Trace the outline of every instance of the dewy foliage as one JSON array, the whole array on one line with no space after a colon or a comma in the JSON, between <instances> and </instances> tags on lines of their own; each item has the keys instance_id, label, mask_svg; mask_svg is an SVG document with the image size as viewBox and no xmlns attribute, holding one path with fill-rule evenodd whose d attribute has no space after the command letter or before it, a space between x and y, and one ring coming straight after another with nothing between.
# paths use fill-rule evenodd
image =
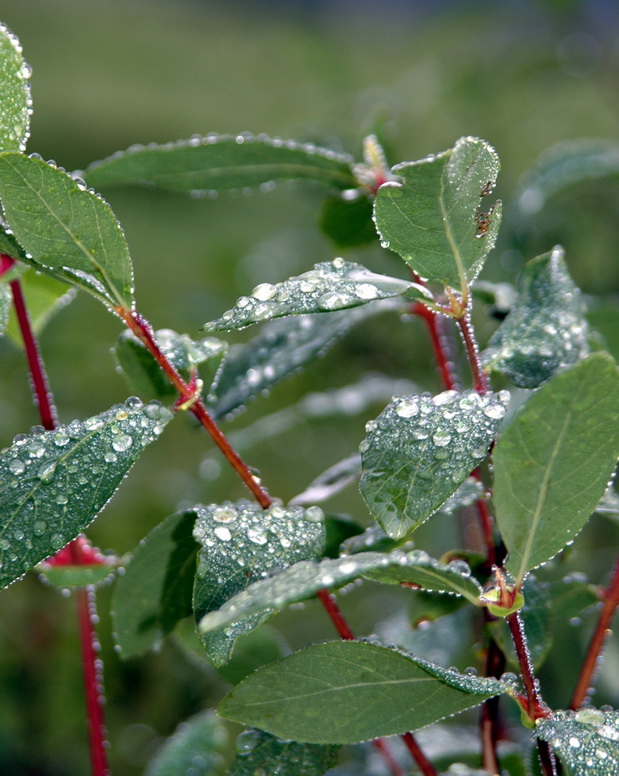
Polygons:
<instances>
[{"instance_id":1,"label":"dewy foliage","mask_svg":"<svg viewBox=\"0 0 619 776\"><path fill-rule=\"evenodd\" d=\"M228 737L227 730L214 712L205 710L181 724L177 730L163 745L157 752L145 772L145 776L178 776L182 774L194 776L224 776L226 770L223 758L227 749Z\"/></svg>"},{"instance_id":2,"label":"dewy foliage","mask_svg":"<svg viewBox=\"0 0 619 776\"><path fill-rule=\"evenodd\" d=\"M260 135L254 136L244 133L236 136L211 134L162 145L134 146L126 151L121 151L106 159L91 164L84 174L89 185L99 186L116 185L138 185L188 193L196 197L207 196L209 192L260 186L267 191L280 180L302 180L315 182L337 189L350 189L356 186L351 157L324 148Z\"/></svg>"},{"instance_id":3,"label":"dewy foliage","mask_svg":"<svg viewBox=\"0 0 619 776\"><path fill-rule=\"evenodd\" d=\"M200 545L194 591L194 611L198 621L208 612L217 609L234 595L247 587L251 582L278 572L298 561L319 558L323 552L325 540L324 517L321 508L284 507L276 504L265 510L245 499L234 503L228 502L220 505L198 506L194 508L197 518L193 535ZM223 665L230 659L236 638L260 625L273 612L263 612L259 615L237 621L230 628L220 629L202 635L202 643L214 665Z\"/></svg>"},{"instance_id":4,"label":"dewy foliage","mask_svg":"<svg viewBox=\"0 0 619 776\"><path fill-rule=\"evenodd\" d=\"M373 643L341 641L307 647L282 660L263 667L246 678L225 697L217 710L221 716L266 730L279 737L314 743L351 743L381 736L398 734L417 729L480 703L489 698L507 691L508 686L496 680L465 675L438 667L405 654Z\"/></svg>"},{"instance_id":5,"label":"dewy foliage","mask_svg":"<svg viewBox=\"0 0 619 776\"><path fill-rule=\"evenodd\" d=\"M31 74L30 67L23 59L21 46L16 36L11 33L6 26L0 24L0 152L11 151L23 151L29 135L30 95L29 79Z\"/></svg>"},{"instance_id":6,"label":"dewy foliage","mask_svg":"<svg viewBox=\"0 0 619 776\"><path fill-rule=\"evenodd\" d=\"M489 251L494 247L501 217L500 202L487 208L485 213L480 210L483 199L494 187L499 169L498 156L492 147L478 138L466 137L460 139L452 149L416 162L408 162L395 166L391 171L401 180L387 183L379 188L374 207L375 222L383 244L400 255L418 275L427 280L462 290L477 276Z\"/></svg>"},{"instance_id":7,"label":"dewy foliage","mask_svg":"<svg viewBox=\"0 0 619 776\"><path fill-rule=\"evenodd\" d=\"M588 328L579 291L570 277L565 263L563 249L557 247L550 252L528 262L522 274L519 299L503 323L491 337L488 348L482 355L482 361L487 368L503 373L516 385L523 388L536 388L555 373L560 367L579 362L588 353Z\"/></svg>"},{"instance_id":8,"label":"dewy foliage","mask_svg":"<svg viewBox=\"0 0 619 776\"><path fill-rule=\"evenodd\" d=\"M12 445L0 452L0 587L6 586L62 547L87 527L110 499L146 445L156 439L173 415L169 410L157 403L146 404L131 399L83 422L77 420L49 432L37 427L30 434L16 436Z\"/></svg>"},{"instance_id":9,"label":"dewy foliage","mask_svg":"<svg viewBox=\"0 0 619 776\"><path fill-rule=\"evenodd\" d=\"M63 171L48 164L42 160L17 153L2 153L0 157L0 196L4 217L16 238L30 256L29 261L37 268L75 286L83 288L113 308L117 306L130 309L133 299L133 277L131 260L122 229L108 205L98 196Z\"/></svg>"},{"instance_id":10,"label":"dewy foliage","mask_svg":"<svg viewBox=\"0 0 619 776\"><path fill-rule=\"evenodd\" d=\"M257 286L249 297L241 297L233 308L224 313L219 319L205 324L204 330L211 331L240 329L255 323L285 316L329 312L359 306L375 301L401 295L406 293L426 299L432 297L422 286L396 278L376 274L359 265L337 258L330 262L321 263L301 275L276 284L264 283Z\"/></svg>"},{"instance_id":11,"label":"dewy foliage","mask_svg":"<svg viewBox=\"0 0 619 776\"><path fill-rule=\"evenodd\" d=\"M259 730L247 730L239 735L236 743L237 755L228 776L256 776L260 774L276 774L280 776L321 776L334 765L338 747L334 746L302 743L289 740L284 741Z\"/></svg>"},{"instance_id":12,"label":"dewy foliage","mask_svg":"<svg viewBox=\"0 0 619 776\"><path fill-rule=\"evenodd\" d=\"M532 396L500 437L494 452L494 502L498 526L509 553L507 568L518 580L522 580L528 571L552 558L581 530L603 495L619 456L619 371L608 354L596 353L555 376Z\"/></svg>"},{"instance_id":13,"label":"dewy foliage","mask_svg":"<svg viewBox=\"0 0 619 776\"><path fill-rule=\"evenodd\" d=\"M505 413L509 396L506 392L481 396L474 391L447 391L432 397L428 394L396 397L375 420L366 424L367 436L360 446L363 464L363 472L360 484L361 492L370 510L384 530L393 538L403 537L428 518L464 481L486 455Z\"/></svg>"},{"instance_id":14,"label":"dewy foliage","mask_svg":"<svg viewBox=\"0 0 619 776\"><path fill-rule=\"evenodd\" d=\"M431 558L423 551L414 550L409 553L396 552L390 553L366 552L334 559L324 559L320 562L304 561L295 564L271 578L255 582L242 592L229 599L220 609L205 615L199 623L198 628L202 633L231 624L241 617L276 610L311 597L321 589L338 588L360 577L390 584L413 584L427 590L460 595L477 605L482 591L467 565L456 561L453 565L442 564Z\"/></svg>"}]
</instances>

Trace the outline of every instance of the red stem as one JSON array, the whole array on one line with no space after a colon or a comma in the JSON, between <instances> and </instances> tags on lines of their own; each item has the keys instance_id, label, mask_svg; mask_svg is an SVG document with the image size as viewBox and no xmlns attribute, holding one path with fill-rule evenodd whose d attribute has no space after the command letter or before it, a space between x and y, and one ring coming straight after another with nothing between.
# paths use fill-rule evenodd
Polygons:
<instances>
[{"instance_id":1,"label":"red stem","mask_svg":"<svg viewBox=\"0 0 619 776\"><path fill-rule=\"evenodd\" d=\"M479 352L471 324L470 315L470 308L468 308L465 314L457 319L458 324L464 343L473 376L475 390L482 395L487 393L489 389L487 376L484 372L479 359Z\"/></svg>"},{"instance_id":2,"label":"red stem","mask_svg":"<svg viewBox=\"0 0 619 776\"><path fill-rule=\"evenodd\" d=\"M103 694L101 669L102 665L97 655L99 644L95 627L96 615L95 594L87 588L79 588L76 593L77 612L79 625L83 672L83 678L88 724L88 735L90 747L91 770L92 776L109 776L110 772L107 764L106 733L103 711Z\"/></svg>"},{"instance_id":3,"label":"red stem","mask_svg":"<svg viewBox=\"0 0 619 776\"><path fill-rule=\"evenodd\" d=\"M13 298L13 302L23 341L32 382L33 393L43 427L48 430L54 429L57 422L55 410L38 344L34 336L23 294L20 281L14 279L10 284Z\"/></svg>"},{"instance_id":4,"label":"red stem","mask_svg":"<svg viewBox=\"0 0 619 776\"><path fill-rule=\"evenodd\" d=\"M372 742L373 746L380 752L391 772L393 776L405 776L405 772L392 755L384 739L374 739Z\"/></svg>"},{"instance_id":5,"label":"red stem","mask_svg":"<svg viewBox=\"0 0 619 776\"><path fill-rule=\"evenodd\" d=\"M142 341L178 392L180 402L192 402L188 408L196 417L264 510L270 507L273 502L267 491L261 485L253 473L232 447L200 399L195 389L184 380L160 349L155 340L152 328L148 322L140 314L119 307L115 310L133 333Z\"/></svg>"},{"instance_id":6,"label":"red stem","mask_svg":"<svg viewBox=\"0 0 619 776\"><path fill-rule=\"evenodd\" d=\"M604 604L587 650L570 703L570 709L578 709L585 701L589 692L606 638L610 635L610 628L613 617L619 604L619 558L616 559L610 582L603 594Z\"/></svg>"},{"instance_id":7,"label":"red stem","mask_svg":"<svg viewBox=\"0 0 619 776\"><path fill-rule=\"evenodd\" d=\"M93 622L94 596L91 602L87 588L80 588L77 592L77 611L82 658L84 686L88 724L92 776L109 776L106 748L101 691L101 679L96 652L98 641ZM54 429L57 424L56 412L39 347L33 332L19 279L10 282L14 306L20 329L30 372L33 392L42 424L48 431ZM69 551L78 565L87 561L81 557L82 542L75 540L65 550ZM11 258L1 254L0 271L9 269L14 262Z\"/></svg>"},{"instance_id":8,"label":"red stem","mask_svg":"<svg viewBox=\"0 0 619 776\"><path fill-rule=\"evenodd\" d=\"M529 652L526 643L526 638L520 612L514 612L506 618L512 637L520 669L527 700L527 713L532 721L547 716L548 710L542 700L537 683L534 677L533 668Z\"/></svg>"},{"instance_id":9,"label":"red stem","mask_svg":"<svg viewBox=\"0 0 619 776\"><path fill-rule=\"evenodd\" d=\"M317 596L325 609L337 631L340 637L344 640L355 640L355 636L348 624L343 614L337 605L334 596L330 594L328 590L325 589L318 591Z\"/></svg>"},{"instance_id":10,"label":"red stem","mask_svg":"<svg viewBox=\"0 0 619 776\"><path fill-rule=\"evenodd\" d=\"M438 773L434 767L426 757L411 733L409 732L402 735L401 737L415 761L424 776L438 776Z\"/></svg>"},{"instance_id":11,"label":"red stem","mask_svg":"<svg viewBox=\"0 0 619 776\"><path fill-rule=\"evenodd\" d=\"M448 356L448 351L445 332L443 330L444 320L441 316L421 303L417 303L412 306L412 313L423 319L426 325L439 373L445 390L458 390L459 387L457 378L453 371L452 364Z\"/></svg>"},{"instance_id":12,"label":"red stem","mask_svg":"<svg viewBox=\"0 0 619 776\"><path fill-rule=\"evenodd\" d=\"M500 732L499 715L499 696L488 700L482 704L480 715L480 726L482 747L483 767L491 773L496 774L500 773L500 765L498 759L496 747ZM504 654L494 639L490 638L486 653L485 675L500 678L505 669L506 662ZM484 610L486 621L494 619L486 609Z\"/></svg>"}]
</instances>

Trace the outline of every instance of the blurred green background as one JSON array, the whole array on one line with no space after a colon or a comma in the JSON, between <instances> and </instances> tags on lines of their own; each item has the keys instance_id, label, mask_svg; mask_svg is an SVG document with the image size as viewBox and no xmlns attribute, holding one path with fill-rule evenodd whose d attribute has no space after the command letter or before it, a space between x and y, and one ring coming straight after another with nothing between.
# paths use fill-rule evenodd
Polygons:
<instances>
[{"instance_id":1,"label":"blurred green background","mask_svg":"<svg viewBox=\"0 0 619 776\"><path fill-rule=\"evenodd\" d=\"M497 193L507 204L505 235L488 263L485 278L511 280L523 261L561 241L574 279L588 294L619 292L619 183L612 175L561 192L523 229L509 209L525 175L543 152L561 142L582 138L619 139L619 11L616 3L569 0L450 2L200 2L132 0L2 0L0 17L20 38L31 67L34 111L29 149L72 170L135 143L173 140L197 133L252 131L316 142L359 156L364 135L379 130L392 163L448 149L460 135L479 135L495 145L503 164ZM124 227L134 260L138 306L157 328L168 327L197 336L199 328L259 282L280 280L336 255L316 225L323 192L282 185L271 193L196 201L159 192L121 190L104 192ZM0 773L34 776L67 776L88 771L73 603L32 576L0 595ZM102 651L105 659L112 772L124 776L140 774L159 737L170 733L181 719L218 699L225 681L169 644L157 655L123 664L114 653L108 614L109 588L100 593ZM246 495L233 475L219 469L207 438L181 417L146 454L89 534L102 549L129 552L146 532L182 503L209 502ZM424 390L439 389L422 325L387 316L360 326L316 364L280 386L227 427L235 431L313 391L345 386L369 371L413 380ZM129 395L109 350L120 332L119 322L88 297L80 296L53 319L40 339L62 423L99 412ZM365 422L382 408L379 402L361 415L299 423L245 451L272 493L288 500L325 468L357 449ZM21 350L1 340L0 445L36 423ZM600 582L612 563L617 528L596 518L585 531L565 569L585 568ZM544 674L549 702L565 705L586 633L572 627L557 637L571 647ZM366 586L346 598L345 611L360 634L372 632L385 607L403 606L404 598ZM277 620L292 646L333 636L322 614L311 605ZM618 649L611 645L596 701L619 704ZM372 268L402 274L402 264L375 245L346 253ZM334 500L335 509L368 519L355 488ZM436 529L423 527L418 544L438 542ZM450 535L439 542L441 552L459 539Z\"/></svg>"}]
</instances>

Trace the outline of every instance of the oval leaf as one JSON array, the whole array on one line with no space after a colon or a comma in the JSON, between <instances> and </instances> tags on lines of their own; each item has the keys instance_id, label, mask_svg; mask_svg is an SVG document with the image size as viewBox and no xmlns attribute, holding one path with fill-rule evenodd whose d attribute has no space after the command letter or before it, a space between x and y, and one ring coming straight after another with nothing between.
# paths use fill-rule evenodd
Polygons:
<instances>
[{"instance_id":1,"label":"oval leaf","mask_svg":"<svg viewBox=\"0 0 619 776\"><path fill-rule=\"evenodd\" d=\"M564 261L564 251L557 246L553 251L538 257L527 263L521 277L519 299L503 323L491 337L488 348L482 355L482 361L488 368L506 375L515 385L525 388L535 388L548 379L562 367L578 362L588 354L588 328L579 291L571 279Z\"/></svg>"},{"instance_id":2,"label":"oval leaf","mask_svg":"<svg viewBox=\"0 0 619 776\"><path fill-rule=\"evenodd\" d=\"M304 508L275 505L266 510L252 502L241 500L235 503L227 502L220 505L196 506L194 510L197 516L194 535L200 546L194 590L194 610L198 623L206 613L218 609L231 597L247 587L250 583L302 560L319 557L324 549L325 535L322 510L317 507ZM261 624L273 611L258 616L238 621L230 628L217 630L202 636L202 642L209 657L216 666L224 665L230 658L236 639Z\"/></svg>"},{"instance_id":3,"label":"oval leaf","mask_svg":"<svg viewBox=\"0 0 619 776\"><path fill-rule=\"evenodd\" d=\"M583 527L602 496L619 456L619 374L611 357L604 353L596 353L552 378L530 398L499 439L494 452L494 483L493 496L498 526L509 553L507 568L520 583L528 571L547 561L565 547Z\"/></svg>"},{"instance_id":4,"label":"oval leaf","mask_svg":"<svg viewBox=\"0 0 619 776\"><path fill-rule=\"evenodd\" d=\"M29 79L31 74L30 66L23 60L21 46L16 36L10 32L6 26L0 23L0 152L9 151L24 151L29 134L30 110L31 103Z\"/></svg>"},{"instance_id":5,"label":"oval leaf","mask_svg":"<svg viewBox=\"0 0 619 776\"><path fill-rule=\"evenodd\" d=\"M123 232L111 209L103 200L65 173L39 159L15 153L0 154L0 195L5 219L19 242L30 256L29 261L36 268L88 291L111 307L131 308L133 296L132 266Z\"/></svg>"},{"instance_id":6,"label":"oval leaf","mask_svg":"<svg viewBox=\"0 0 619 776\"><path fill-rule=\"evenodd\" d=\"M281 776L321 776L335 764L337 748L329 745L310 744L287 740L283 741L267 733L256 730L249 730L240 734L236 741L237 756L229 772L229 776L257 776L271 774Z\"/></svg>"},{"instance_id":7,"label":"oval leaf","mask_svg":"<svg viewBox=\"0 0 619 776\"><path fill-rule=\"evenodd\" d=\"M326 312L360 306L369 302L414 292L426 299L431 296L424 287L404 280L376 274L359 265L337 258L330 262L316 264L312 270L277 284L263 283L257 286L249 297L241 297L233 308L224 313L219 319L205 324L204 330L211 331L241 329L255 323L284 316Z\"/></svg>"},{"instance_id":8,"label":"oval leaf","mask_svg":"<svg viewBox=\"0 0 619 776\"><path fill-rule=\"evenodd\" d=\"M482 139L465 137L457 141L453 149L418 161L399 164L393 168L393 173L401 178L400 182L391 181L381 186L377 194L374 207L375 222L384 246L396 251L419 276L460 290L471 283L480 271L486 256L494 246L501 218L500 202L480 213L481 199L494 188L499 168L499 161L495 150Z\"/></svg>"},{"instance_id":9,"label":"oval leaf","mask_svg":"<svg viewBox=\"0 0 619 776\"><path fill-rule=\"evenodd\" d=\"M227 751L228 735L226 728L213 711L205 711L182 723L177 730L162 746L146 769L145 776L178 776L182 774L194 776L223 776L227 771L224 758Z\"/></svg>"},{"instance_id":10,"label":"oval leaf","mask_svg":"<svg viewBox=\"0 0 619 776\"><path fill-rule=\"evenodd\" d=\"M363 467L360 489L369 509L390 537L399 538L409 533L430 516L466 479L471 472L486 455L505 413L509 394L505 392L481 396L474 391L463 392L447 391L432 397L428 395L413 395L394 399L377 418L366 425L367 437L360 445Z\"/></svg>"},{"instance_id":11,"label":"oval leaf","mask_svg":"<svg viewBox=\"0 0 619 776\"><path fill-rule=\"evenodd\" d=\"M263 612L270 612L309 598L320 590L340 587L360 577L391 584L407 583L417 585L424 589L463 596L478 605L481 588L471 575L468 566L457 561L452 565L444 565L431 558L425 552L416 550L409 553L396 551L390 554L369 552L319 561L302 561L268 579L257 581L225 603L220 609L206 614L199 623L199 631L203 633L230 624L240 617Z\"/></svg>"},{"instance_id":12,"label":"oval leaf","mask_svg":"<svg viewBox=\"0 0 619 776\"><path fill-rule=\"evenodd\" d=\"M308 180L339 189L353 188L357 185L353 172L353 161L351 157L324 148L260 135L241 134L236 136L211 134L162 145L135 146L89 166L84 175L89 184L98 187L108 185L138 185L188 193L195 197L206 196L209 192L259 186L268 191L278 180Z\"/></svg>"},{"instance_id":13,"label":"oval leaf","mask_svg":"<svg viewBox=\"0 0 619 776\"><path fill-rule=\"evenodd\" d=\"M555 711L552 716L538 721L534 735L538 738L549 743L565 768L569 770L570 776L615 776L619 771L619 711L603 711L592 707L588 707L576 712L570 711Z\"/></svg>"},{"instance_id":14,"label":"oval leaf","mask_svg":"<svg viewBox=\"0 0 619 776\"><path fill-rule=\"evenodd\" d=\"M264 667L247 677L224 698L217 711L221 716L265 730L279 737L314 743L351 743L414 730L482 703L486 699L507 691L506 686L496 680L463 675L443 669L405 654L371 643L351 641L339 641L307 647L282 660Z\"/></svg>"},{"instance_id":15,"label":"oval leaf","mask_svg":"<svg viewBox=\"0 0 619 776\"><path fill-rule=\"evenodd\" d=\"M85 529L110 499L146 445L156 439L173 415L169 410L156 403L144 405L131 399L126 405L118 405L83 422L76 421L52 431L40 431L16 437L12 445L0 453L0 587L6 586L59 549Z\"/></svg>"},{"instance_id":16,"label":"oval leaf","mask_svg":"<svg viewBox=\"0 0 619 776\"><path fill-rule=\"evenodd\" d=\"M196 515L192 509L169 516L151 531L140 543L127 566L123 575L119 577L115 587L112 606L112 611L116 641L124 657L130 657L160 647L164 636L171 632L178 621L192 614L192 594L198 546L192 535Z\"/></svg>"}]
</instances>

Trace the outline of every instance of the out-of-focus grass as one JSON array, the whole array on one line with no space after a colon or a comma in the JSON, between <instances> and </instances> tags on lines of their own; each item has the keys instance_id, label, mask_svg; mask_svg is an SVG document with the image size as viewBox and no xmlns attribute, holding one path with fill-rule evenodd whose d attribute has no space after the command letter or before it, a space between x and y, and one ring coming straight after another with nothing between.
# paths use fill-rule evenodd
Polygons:
<instances>
[{"instance_id":1,"label":"out-of-focus grass","mask_svg":"<svg viewBox=\"0 0 619 776\"><path fill-rule=\"evenodd\" d=\"M587 16L588 4L496 3L488 1L449 4L427 13L368 6L296 15L265 3L196 3L105 0L3 0L2 19L20 38L33 72L34 127L29 148L72 170L136 142L174 140L194 133L251 131L320 142L358 155L363 135L380 127L393 163L445 149L464 133L483 136L497 147L503 166L498 193L508 204L521 176L543 150L559 141L586 136L619 138L619 57L611 23L595 25ZM275 281L333 256L335 251L315 226L321 193L282 186L268 195L199 201L148 191L104 191L124 226L135 263L138 303L156 327L171 327L197 336L199 327L260 281ZM62 776L87 771L74 627L66 600L31 579L0 595L0 772ZM220 685L196 671L169 647L159 656L123 665L112 652L106 614L101 631L107 667L113 771L128 776L138 774L157 734L169 732L178 719L210 701ZM243 489L227 470L214 482L196 476L210 442L181 417L143 459L90 533L98 544L125 552L179 503L242 497ZM109 351L121 327L91 299L80 297L50 324L41 341L62 421L95 413L128 396ZM360 327L322 361L258 401L234 427L292 402L306 391L344 385L370 369L410 378L429 391L438 388L422 326L389 318ZM542 213L525 244L531 256L563 241L575 280L589 291L619 291L619 263L616 259L619 186L608 182L571 191L555 202L546 224ZM270 490L287 500L323 469L357 448L366 417L297 426L247 453L249 462L259 467ZM1 341L0 445L38 421L28 394L23 358L18 349ZM522 260L505 241L489 260L487 276L507 278ZM376 247L349 253L373 267L403 273L402 265ZM337 507L364 516L365 511L354 489ZM330 635L318 619L311 629L314 639Z\"/></svg>"}]
</instances>

